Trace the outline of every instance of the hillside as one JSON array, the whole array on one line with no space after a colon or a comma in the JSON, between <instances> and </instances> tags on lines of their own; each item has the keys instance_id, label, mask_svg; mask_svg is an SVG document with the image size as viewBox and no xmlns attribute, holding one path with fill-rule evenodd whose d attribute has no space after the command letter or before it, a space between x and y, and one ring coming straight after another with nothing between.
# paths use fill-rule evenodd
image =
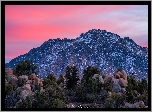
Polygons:
<instances>
[{"instance_id":1,"label":"hillside","mask_svg":"<svg viewBox=\"0 0 152 112\"><path fill-rule=\"evenodd\" d=\"M20 62L27 59L32 60L33 60L34 64L38 66L38 67L37 71L40 78L46 78L49 73L53 73L57 76L62 73L63 75L67 65L74 66L76 66L80 72L79 75L82 76L82 72L86 67L91 66L96 66L105 74L113 74L116 68L120 68L126 71L128 75L133 74L138 79L144 78L148 79L148 48L144 48L136 44L133 40L128 37L121 38L119 35L109 32L105 30L96 29L92 29L85 33L83 33L78 37L75 39L50 39L46 41L39 47L31 49L28 53L19 56L13 59L8 63L4 66L7 68L13 68Z\"/></svg>"}]
</instances>

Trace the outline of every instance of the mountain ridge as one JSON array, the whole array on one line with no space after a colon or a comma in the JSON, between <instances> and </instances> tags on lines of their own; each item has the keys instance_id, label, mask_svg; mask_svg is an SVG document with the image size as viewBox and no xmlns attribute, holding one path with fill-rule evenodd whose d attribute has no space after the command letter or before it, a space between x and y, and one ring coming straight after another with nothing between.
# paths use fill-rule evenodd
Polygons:
<instances>
[{"instance_id":1,"label":"mountain ridge","mask_svg":"<svg viewBox=\"0 0 152 112\"><path fill-rule=\"evenodd\" d=\"M131 74L139 74L135 76L137 77L138 75L141 77L146 76L144 77L148 78L148 48L146 47L142 47L136 44L133 40L128 37L121 38L119 35L109 32L105 30L96 29L92 29L85 33L83 33L78 37L75 39L69 39L65 38L63 39L56 38L58 39L50 39L46 41L39 47L31 49L28 53L19 56L13 59L7 64L5 64L5 67L9 67L13 68L15 67L17 63L21 62L23 60L28 59L33 60L34 64L35 64L39 67L38 68L37 72L39 73L39 77L43 78L47 76L47 74L51 73L58 74L59 76L60 73L64 74L65 67L68 65L72 65L70 66L76 65L81 74L84 69L88 66L96 66L102 71L106 74L113 73L116 68L121 68L126 71L128 75Z\"/></svg>"}]
</instances>

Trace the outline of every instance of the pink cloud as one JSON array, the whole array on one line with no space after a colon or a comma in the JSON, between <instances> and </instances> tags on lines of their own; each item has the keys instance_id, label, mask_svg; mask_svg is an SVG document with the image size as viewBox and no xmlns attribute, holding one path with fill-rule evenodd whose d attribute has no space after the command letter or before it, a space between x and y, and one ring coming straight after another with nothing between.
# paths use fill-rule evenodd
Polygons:
<instances>
[{"instance_id":1,"label":"pink cloud","mask_svg":"<svg viewBox=\"0 0 152 112\"><path fill-rule=\"evenodd\" d=\"M10 59L12 59L20 55L22 55L30 51L31 50L31 46L33 46L35 49L38 45L39 46L44 42L38 43L40 42L8 42L8 44L5 48L5 58Z\"/></svg>"},{"instance_id":2,"label":"pink cloud","mask_svg":"<svg viewBox=\"0 0 152 112\"><path fill-rule=\"evenodd\" d=\"M40 5L33 5L35 6L29 5L9 5L5 7L5 25L6 51L6 57L13 56L17 56L23 54L23 50L19 49L24 47L24 52L29 52L27 51L31 49L37 45L40 46L40 44L33 45L33 43L42 43L48 39L61 38L61 39L66 38L74 38L78 37L82 33L84 33L91 29L97 29L106 30L109 32L115 33L119 35L123 38L125 36L132 38L136 42L142 45L146 46L146 41L148 45L148 24L147 22L148 18L146 6L123 5L113 5L109 6L99 5L67 5L44 5L46 6ZM17 54L13 54L13 50L9 49L13 46L14 50L15 48L19 52L14 52ZM29 42L28 47L21 43L27 43L25 42ZM14 42L20 43L15 45ZM138 39L135 38L139 37Z\"/></svg>"}]
</instances>

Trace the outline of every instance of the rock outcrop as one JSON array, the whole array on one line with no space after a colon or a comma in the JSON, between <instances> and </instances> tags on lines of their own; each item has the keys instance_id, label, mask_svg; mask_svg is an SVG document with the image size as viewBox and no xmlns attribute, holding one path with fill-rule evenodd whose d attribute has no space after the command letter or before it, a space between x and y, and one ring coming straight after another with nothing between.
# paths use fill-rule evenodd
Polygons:
<instances>
[{"instance_id":1,"label":"rock outcrop","mask_svg":"<svg viewBox=\"0 0 152 112\"><path fill-rule=\"evenodd\" d=\"M131 103L126 102L124 108L146 108L146 107L143 101L140 101L133 104L129 104Z\"/></svg>"}]
</instances>

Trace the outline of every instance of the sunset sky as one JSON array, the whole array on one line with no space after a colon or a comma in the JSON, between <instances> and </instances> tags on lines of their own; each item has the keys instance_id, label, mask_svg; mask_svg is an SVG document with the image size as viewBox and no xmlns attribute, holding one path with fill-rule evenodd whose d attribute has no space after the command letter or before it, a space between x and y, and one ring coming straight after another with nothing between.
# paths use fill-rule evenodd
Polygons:
<instances>
[{"instance_id":1,"label":"sunset sky","mask_svg":"<svg viewBox=\"0 0 152 112\"><path fill-rule=\"evenodd\" d=\"M139 45L143 47L148 47L148 5L6 5L5 8L5 62L9 62L12 59L20 55L27 53L30 49L38 47L46 41L50 39L61 38L61 39L66 38L75 39L73 38L79 37L80 34L92 29L99 29L118 34L121 38L128 37L132 39Z\"/></svg>"}]
</instances>

